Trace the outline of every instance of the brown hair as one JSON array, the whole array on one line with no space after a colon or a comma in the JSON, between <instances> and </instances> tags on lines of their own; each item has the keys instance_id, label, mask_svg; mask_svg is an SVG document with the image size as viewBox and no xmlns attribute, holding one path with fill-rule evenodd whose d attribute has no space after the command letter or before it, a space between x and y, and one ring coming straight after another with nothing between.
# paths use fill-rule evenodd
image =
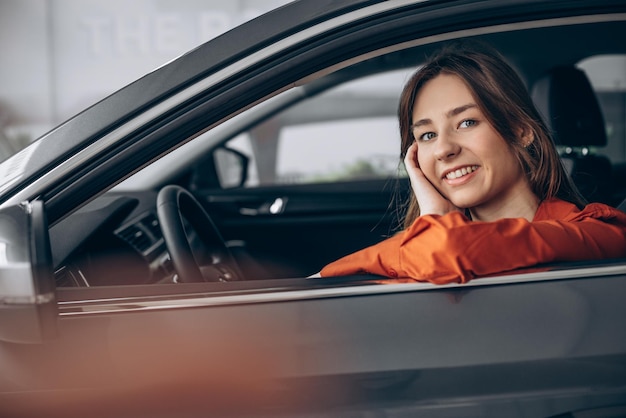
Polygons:
<instances>
[{"instance_id":1,"label":"brown hair","mask_svg":"<svg viewBox=\"0 0 626 418\"><path fill-rule=\"evenodd\" d=\"M548 198L557 197L583 207L586 202L571 181L562 164L555 146L541 117L520 77L498 52L485 45L467 41L457 41L445 47L414 73L405 86L401 94L398 113L401 141L401 161L405 157L407 150L414 140L411 128L413 110L417 95L426 83L442 73L458 76L464 81L486 118L507 143L519 161L534 193L542 201ZM404 226L408 227L419 215L419 206L412 190L405 208ZM534 140L525 147L519 139L519 132L532 133Z\"/></svg>"}]
</instances>

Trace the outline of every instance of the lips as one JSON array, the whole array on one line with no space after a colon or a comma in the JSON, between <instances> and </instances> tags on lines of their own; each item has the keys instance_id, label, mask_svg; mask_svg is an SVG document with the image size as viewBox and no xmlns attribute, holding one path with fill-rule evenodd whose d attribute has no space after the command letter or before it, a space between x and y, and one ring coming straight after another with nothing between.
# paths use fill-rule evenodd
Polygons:
<instances>
[{"instance_id":1,"label":"lips","mask_svg":"<svg viewBox=\"0 0 626 418\"><path fill-rule=\"evenodd\" d=\"M467 165L469 166L465 166L458 168L456 168L445 173L443 177L444 178L450 180L452 180L457 179L473 172L478 169L479 165Z\"/></svg>"}]
</instances>

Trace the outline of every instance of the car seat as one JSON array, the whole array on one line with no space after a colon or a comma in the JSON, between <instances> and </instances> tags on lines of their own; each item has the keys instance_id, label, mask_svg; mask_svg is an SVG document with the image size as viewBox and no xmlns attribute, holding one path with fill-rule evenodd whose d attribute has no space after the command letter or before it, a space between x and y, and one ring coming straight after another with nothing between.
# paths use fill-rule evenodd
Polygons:
<instances>
[{"instance_id":1,"label":"car seat","mask_svg":"<svg viewBox=\"0 0 626 418\"><path fill-rule=\"evenodd\" d=\"M596 95L584 71L572 66L562 66L554 68L534 84L531 93L537 107L544 117L550 129L555 143L559 148L563 164L581 193L588 201L613 204L612 168L610 160L604 156L593 154L591 147L604 147L607 143L607 137L603 115Z\"/></svg>"}]
</instances>

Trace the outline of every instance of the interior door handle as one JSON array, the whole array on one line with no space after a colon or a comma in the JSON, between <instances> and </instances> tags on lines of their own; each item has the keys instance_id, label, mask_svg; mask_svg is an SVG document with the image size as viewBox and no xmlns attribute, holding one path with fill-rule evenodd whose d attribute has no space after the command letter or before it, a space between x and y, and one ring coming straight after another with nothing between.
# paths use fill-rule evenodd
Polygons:
<instances>
[{"instance_id":1,"label":"interior door handle","mask_svg":"<svg viewBox=\"0 0 626 418\"><path fill-rule=\"evenodd\" d=\"M248 216L267 215L277 215L284 212L286 205L287 201L287 197L277 197L272 201L268 201L263 203L257 207L253 208L249 207L243 207L239 209L240 214Z\"/></svg>"}]
</instances>

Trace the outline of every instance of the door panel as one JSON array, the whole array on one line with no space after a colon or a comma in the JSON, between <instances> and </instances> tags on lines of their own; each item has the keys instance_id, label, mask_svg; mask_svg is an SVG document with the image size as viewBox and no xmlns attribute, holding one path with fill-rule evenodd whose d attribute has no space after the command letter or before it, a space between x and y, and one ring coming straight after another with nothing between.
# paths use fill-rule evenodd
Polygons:
<instances>
[{"instance_id":1,"label":"door panel","mask_svg":"<svg viewBox=\"0 0 626 418\"><path fill-rule=\"evenodd\" d=\"M92 302L76 302L70 310L61 305L58 339L35 345L0 344L0 356L5 362L1 378L0 415L34 417L237 416L351 416L371 415L407 417L476 416L551 416L578 409L618 404L626 394L626 337L623 331L625 276L616 276L488 286L470 285L454 288L435 287L418 291L314 299L219 305L220 294L200 296L186 307L184 297L169 295L162 309L140 310L145 298L129 297L118 300L103 298L98 289L81 290L83 295L91 294ZM59 300L71 299L71 290L60 289ZM96 313L97 306L109 308Z\"/></svg>"},{"instance_id":2,"label":"door panel","mask_svg":"<svg viewBox=\"0 0 626 418\"><path fill-rule=\"evenodd\" d=\"M217 223L225 239L234 242L235 252L246 253L265 268L249 271L256 278L300 276L316 273L328 262L361 248L374 244L391 235L397 230L399 218L397 204L404 201L409 186L405 178L355 182L263 187L251 189L207 190L194 190L196 197L205 204L207 210Z\"/></svg>"}]
</instances>

